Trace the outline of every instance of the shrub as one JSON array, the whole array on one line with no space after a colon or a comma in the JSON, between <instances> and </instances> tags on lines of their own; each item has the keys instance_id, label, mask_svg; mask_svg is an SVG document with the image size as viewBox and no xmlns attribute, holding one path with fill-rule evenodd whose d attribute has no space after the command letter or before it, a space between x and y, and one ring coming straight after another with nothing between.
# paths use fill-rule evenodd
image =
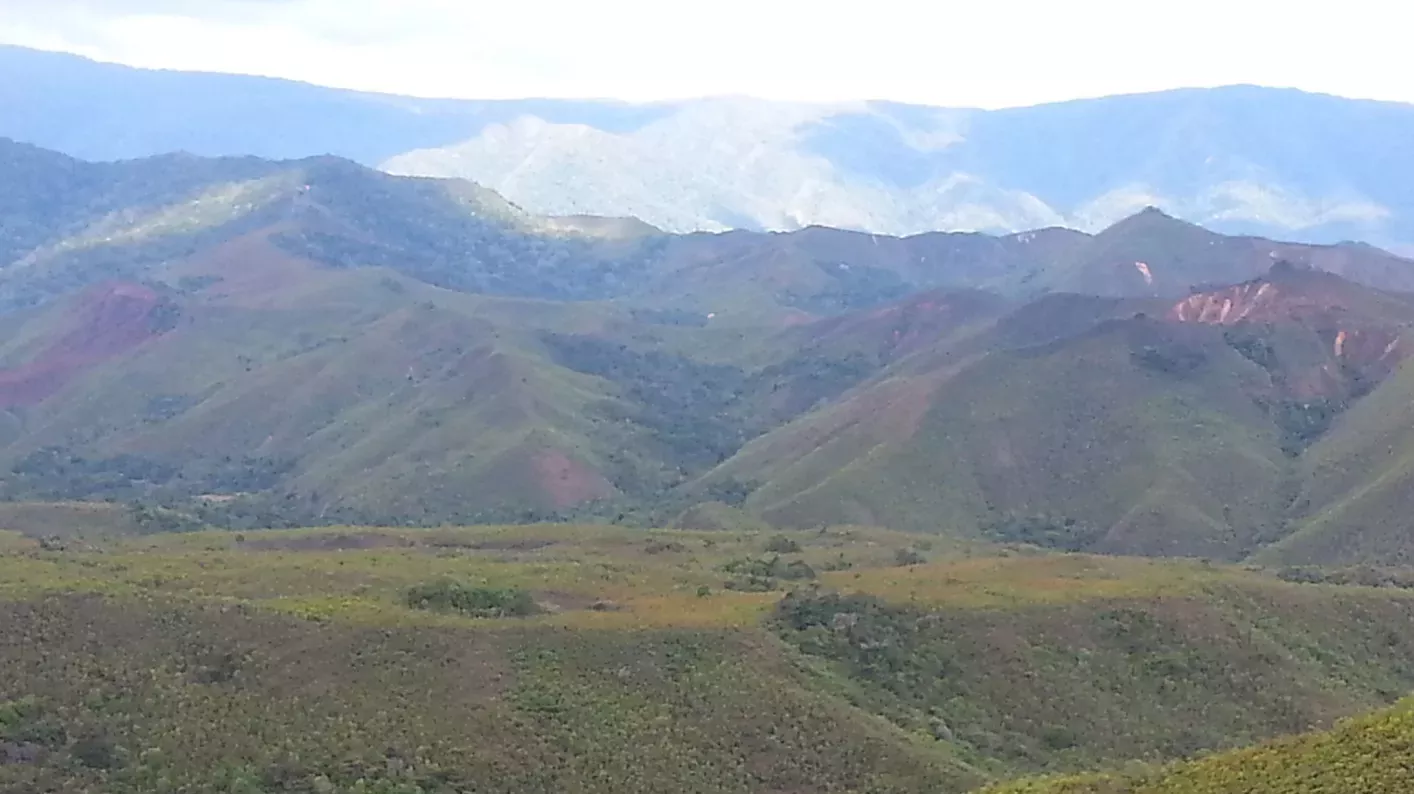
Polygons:
<instances>
[{"instance_id":1,"label":"shrub","mask_svg":"<svg viewBox=\"0 0 1414 794\"><path fill-rule=\"evenodd\" d=\"M1009 515L981 527L982 534L989 539L1003 543L1022 543L1045 548L1076 552L1086 550L1103 538L1106 530L1069 517L1042 515Z\"/></svg>"},{"instance_id":2,"label":"shrub","mask_svg":"<svg viewBox=\"0 0 1414 794\"><path fill-rule=\"evenodd\" d=\"M667 553L676 553L686 551L686 547L681 543L673 541L665 541L655 539L647 541L644 548L645 553L652 555Z\"/></svg>"},{"instance_id":3,"label":"shrub","mask_svg":"<svg viewBox=\"0 0 1414 794\"><path fill-rule=\"evenodd\" d=\"M100 735L93 735L82 738L75 743L71 751L75 759L84 766L94 769L107 770L120 766L120 761L116 746L108 737Z\"/></svg>"},{"instance_id":4,"label":"shrub","mask_svg":"<svg viewBox=\"0 0 1414 794\"><path fill-rule=\"evenodd\" d=\"M813 568L805 562L797 560L788 563L782 567L778 568L776 575L780 578L788 580L807 580L816 578L816 574Z\"/></svg>"},{"instance_id":5,"label":"shrub","mask_svg":"<svg viewBox=\"0 0 1414 794\"><path fill-rule=\"evenodd\" d=\"M899 566L909 566L922 564L926 562L926 557L915 549L911 548L900 548L895 553L895 563Z\"/></svg>"},{"instance_id":6,"label":"shrub","mask_svg":"<svg viewBox=\"0 0 1414 794\"><path fill-rule=\"evenodd\" d=\"M726 589L751 592L763 592L776 589L777 580L807 580L816 578L816 571L804 561L797 561L784 562L777 554L766 559L744 558L733 560L723 565L721 569L737 577L723 584Z\"/></svg>"},{"instance_id":7,"label":"shrub","mask_svg":"<svg viewBox=\"0 0 1414 794\"><path fill-rule=\"evenodd\" d=\"M772 578L750 575L746 575L724 582L723 587L727 590L742 592L768 592L776 589L776 581Z\"/></svg>"},{"instance_id":8,"label":"shrub","mask_svg":"<svg viewBox=\"0 0 1414 794\"><path fill-rule=\"evenodd\" d=\"M780 554L798 553L802 550L800 546L794 539L782 534L777 534L768 539L765 545L765 551L769 553Z\"/></svg>"},{"instance_id":9,"label":"shrub","mask_svg":"<svg viewBox=\"0 0 1414 794\"><path fill-rule=\"evenodd\" d=\"M508 617L523 617L538 614L542 610L529 592L514 588L499 588L477 587L449 581L441 581L413 586L406 591L406 602L409 607L419 609L456 612L473 617L491 618Z\"/></svg>"}]
</instances>

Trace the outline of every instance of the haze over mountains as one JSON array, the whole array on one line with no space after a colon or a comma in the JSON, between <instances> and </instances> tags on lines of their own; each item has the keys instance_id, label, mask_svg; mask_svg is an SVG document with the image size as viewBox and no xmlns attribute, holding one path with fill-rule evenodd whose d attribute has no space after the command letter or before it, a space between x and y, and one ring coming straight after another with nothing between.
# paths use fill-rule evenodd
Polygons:
<instances>
[{"instance_id":1,"label":"haze over mountains","mask_svg":"<svg viewBox=\"0 0 1414 794\"><path fill-rule=\"evenodd\" d=\"M820 106L724 98L640 105L588 101L440 101L360 94L260 78L138 70L0 46L0 793L215 794L746 794L830 791L860 794L1361 794L1414 790L1414 355L1412 107L1244 87L1129 96L986 113L877 103ZM355 4L279 6L367 23Z\"/></svg>"},{"instance_id":2,"label":"haze over mountains","mask_svg":"<svg viewBox=\"0 0 1414 794\"><path fill-rule=\"evenodd\" d=\"M897 235L939 230L1018 231L1057 224L1095 232L1150 204L1213 229L1324 242L1358 239L1395 248L1414 245L1414 156L1405 142L1414 137L1414 107L1251 87L1175 91L989 112L876 103L818 106L728 98L642 105L579 101L437 101L368 95L260 78L145 71L3 46L0 134L89 159L118 159L182 150L203 155L249 154L278 158L334 154L399 173L471 178L534 213L633 216L668 231L744 229L788 230L817 224Z\"/></svg>"}]
</instances>

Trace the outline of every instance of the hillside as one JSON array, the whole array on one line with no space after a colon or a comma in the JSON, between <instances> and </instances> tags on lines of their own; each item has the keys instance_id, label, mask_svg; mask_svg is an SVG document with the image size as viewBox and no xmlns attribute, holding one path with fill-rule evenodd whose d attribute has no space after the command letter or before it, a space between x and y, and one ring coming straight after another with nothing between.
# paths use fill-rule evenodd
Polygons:
<instances>
[{"instance_id":1,"label":"hillside","mask_svg":"<svg viewBox=\"0 0 1414 794\"><path fill-rule=\"evenodd\" d=\"M0 532L0 664L0 791L229 792L643 791L732 792L771 790L958 792L1027 774L1084 770L1138 758L1161 761L1314 728L1390 702L1414 683L1410 659L1414 604L1404 590L1290 584L1232 567L1078 556L1000 556L990 546L936 543L923 536L857 528L805 533L674 532L563 525L409 530L340 527L323 530L81 536L58 544Z\"/></svg>"},{"instance_id":2,"label":"hillside","mask_svg":"<svg viewBox=\"0 0 1414 794\"><path fill-rule=\"evenodd\" d=\"M1414 785L1408 748L1414 735L1414 704L1405 703L1398 707L1348 721L1330 731L1281 740L1261 747L1233 752L1141 775L1103 775L1038 781L987 789L995 794L1183 794L1202 792L1241 794L1278 794L1317 791L1333 794L1361 794L1374 791L1404 791Z\"/></svg>"},{"instance_id":3,"label":"hillside","mask_svg":"<svg viewBox=\"0 0 1414 794\"><path fill-rule=\"evenodd\" d=\"M1241 558L1280 540L1258 558L1304 563L1396 561L1404 544L1393 519L1382 525L1334 519L1313 496L1382 482L1377 462L1328 463L1332 451L1358 437L1375 440L1370 422L1397 423L1407 380L1401 363L1414 305L1406 294L1370 290L1328 273L1281 263L1256 280L1195 293L1179 301L1107 299L1057 295L982 316L961 337L939 330L842 396L751 442L700 482L759 482L744 507L782 525L809 526L843 520L1117 553ZM1301 556L1284 550L1315 542L1321 524L1329 536L1356 544L1347 554L1328 548ZM879 311L821 324L822 332L838 327L863 329L889 312ZM1402 493L1401 481L1390 479L1384 494ZM892 313L937 302L898 303ZM1361 490L1351 505L1378 498Z\"/></svg>"},{"instance_id":4,"label":"hillside","mask_svg":"<svg viewBox=\"0 0 1414 794\"><path fill-rule=\"evenodd\" d=\"M745 229L790 230L819 225L898 235L935 231L1014 232L1056 224L1095 232L1149 205L1223 231L1333 242L1357 238L1388 246L1414 245L1414 196L1408 187L1414 167L1404 143L1414 132L1414 107L1247 86L1170 91L986 112L873 102L810 105L727 98L636 105L579 100L439 101L355 93L263 78L132 69L63 55L3 46L0 50L0 135L91 159L125 159L180 151L209 156L252 155L283 160L331 154L401 173L470 178L538 214L630 216L671 231Z\"/></svg>"},{"instance_id":5,"label":"hillside","mask_svg":"<svg viewBox=\"0 0 1414 794\"><path fill-rule=\"evenodd\" d=\"M1390 289L1414 289L1412 263L1366 245L1313 246L1217 235L1150 208L1094 236L1055 228L1002 236L938 232L901 239L819 227L788 233L667 234L628 220L534 216L473 182L392 177L334 157L279 161L174 156L91 164L20 144L0 142L0 172L15 189L0 207L0 456L7 499L154 499L200 519L241 526L342 521L432 522L588 518L662 525L678 520L795 526L855 522L1015 540L1060 534L1065 549L1240 558L1275 540L1314 537L1324 509L1381 472L1380 463L1329 466L1362 432L1364 409L1398 389L1411 301Z\"/></svg>"},{"instance_id":6,"label":"hillside","mask_svg":"<svg viewBox=\"0 0 1414 794\"><path fill-rule=\"evenodd\" d=\"M1213 334L1188 332L1146 320L1116 320L1082 336L1039 348L992 354L951 376L930 394L909 427L901 428L890 444L869 449L853 466L839 460L827 476L828 485L784 491L791 481L757 475L768 484L747 503L769 517L795 526L826 522L836 512L862 522L941 531L978 527L1019 517L1046 514L1095 537L1075 539L1085 545L1111 543L1132 552L1231 555L1231 548L1254 540L1229 536L1239 526L1256 536L1281 506L1277 499L1284 464L1274 429L1248 394L1261 380L1261 371ZM1216 531L1212 544L1198 539Z\"/></svg>"}]
</instances>

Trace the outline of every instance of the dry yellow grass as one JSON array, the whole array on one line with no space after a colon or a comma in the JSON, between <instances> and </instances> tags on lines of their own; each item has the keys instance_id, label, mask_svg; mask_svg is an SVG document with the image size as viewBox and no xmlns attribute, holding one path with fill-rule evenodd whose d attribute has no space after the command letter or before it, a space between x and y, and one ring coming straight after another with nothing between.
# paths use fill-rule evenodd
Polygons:
<instances>
[{"instance_id":1,"label":"dry yellow grass","mask_svg":"<svg viewBox=\"0 0 1414 794\"><path fill-rule=\"evenodd\" d=\"M1243 576L1239 569L1186 561L1104 557L1084 555L1037 555L1029 556L995 556L943 561L908 567L876 568L854 572L832 572L821 577L824 583L840 590L864 592L891 600L934 606L980 607L1073 602L1079 600L1182 595L1198 592L1205 586Z\"/></svg>"},{"instance_id":2,"label":"dry yellow grass","mask_svg":"<svg viewBox=\"0 0 1414 794\"><path fill-rule=\"evenodd\" d=\"M766 557L766 537L756 533L645 531L615 527L547 525L543 526L450 528L433 530L351 527L241 533L213 532L110 539L61 551L39 551L33 542L12 534L0 552L0 594L89 592L246 602L307 618L444 622L469 620L408 610L403 602L407 587L444 578L482 587L528 589L548 611L523 623L589 628L738 627L756 623L782 593L746 593L724 589L723 565L732 560ZM822 569L841 564L863 571L892 564L896 551L927 540L902 533L862 528L788 534L802 548L786 556ZM959 546L937 554L967 554L975 550Z\"/></svg>"},{"instance_id":3,"label":"dry yellow grass","mask_svg":"<svg viewBox=\"0 0 1414 794\"><path fill-rule=\"evenodd\" d=\"M33 541L13 533L0 533L0 596L44 592L92 592L248 603L307 618L370 621L464 622L469 619L410 611L404 603L407 587L442 578L492 588L529 590L548 611L523 623L583 628L736 627L756 624L782 594L737 592L723 588L727 561L765 557L768 537L755 533L644 531L617 527L545 525L424 530L354 527L243 533L216 532L105 539L96 547L79 543L62 552L40 551ZM1188 594L1246 573L1237 569L1187 562L1008 552L966 544L928 550L935 561L903 568L894 563L898 550L929 543L929 538L863 527L788 534L801 548L785 557L804 561L820 571L819 586L934 607L983 608Z\"/></svg>"}]
</instances>

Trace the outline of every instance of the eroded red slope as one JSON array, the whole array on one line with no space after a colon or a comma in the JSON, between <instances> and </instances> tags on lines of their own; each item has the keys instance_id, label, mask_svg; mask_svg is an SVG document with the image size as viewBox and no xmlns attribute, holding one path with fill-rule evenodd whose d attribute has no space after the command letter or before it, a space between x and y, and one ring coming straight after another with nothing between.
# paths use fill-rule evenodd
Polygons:
<instances>
[{"instance_id":1,"label":"eroded red slope","mask_svg":"<svg viewBox=\"0 0 1414 794\"><path fill-rule=\"evenodd\" d=\"M0 407L12 407L39 403L59 390L81 372L124 353L165 332L175 317L175 307L150 288L137 284L114 282L90 287L78 296L59 320L54 338L25 365L0 371Z\"/></svg>"}]
</instances>

